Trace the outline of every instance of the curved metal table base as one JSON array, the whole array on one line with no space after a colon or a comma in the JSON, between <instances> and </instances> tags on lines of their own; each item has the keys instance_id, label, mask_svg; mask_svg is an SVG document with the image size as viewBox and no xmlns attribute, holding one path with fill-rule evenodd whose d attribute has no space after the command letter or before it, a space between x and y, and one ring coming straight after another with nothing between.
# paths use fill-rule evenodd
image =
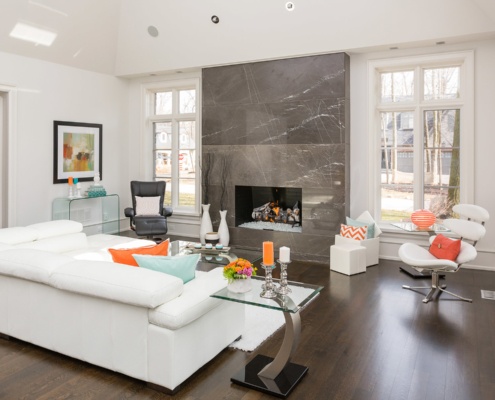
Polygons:
<instances>
[{"instance_id":1,"label":"curved metal table base","mask_svg":"<svg viewBox=\"0 0 495 400\"><path fill-rule=\"evenodd\" d=\"M286 398L292 390L308 371L307 367L289 362L296 349L299 342L301 330L301 321L299 312L293 313L287 312L283 312L286 324L283 342L275 358L268 357L263 355L258 355L252 360L237 374L231 378L231 381L237 384L264 392L277 397ZM280 303L279 299L272 299Z\"/></svg>"}]
</instances>

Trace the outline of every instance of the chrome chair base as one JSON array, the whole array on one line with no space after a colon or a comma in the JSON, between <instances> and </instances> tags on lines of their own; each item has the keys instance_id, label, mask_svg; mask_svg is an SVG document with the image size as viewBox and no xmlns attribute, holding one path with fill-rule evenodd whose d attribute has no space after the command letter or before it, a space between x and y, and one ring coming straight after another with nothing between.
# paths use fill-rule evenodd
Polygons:
<instances>
[{"instance_id":1,"label":"chrome chair base","mask_svg":"<svg viewBox=\"0 0 495 400\"><path fill-rule=\"evenodd\" d=\"M423 300L423 303L427 303L432 300L433 296L437 294L437 292L439 296L442 292L444 292L463 301L472 303L472 299L465 298L461 296L446 290L447 285L445 284L440 285L439 280L440 278L438 272L432 272L432 281L431 286L425 287L416 287L405 285L402 286L403 289L413 290L414 291L418 289L431 289Z\"/></svg>"}]
</instances>

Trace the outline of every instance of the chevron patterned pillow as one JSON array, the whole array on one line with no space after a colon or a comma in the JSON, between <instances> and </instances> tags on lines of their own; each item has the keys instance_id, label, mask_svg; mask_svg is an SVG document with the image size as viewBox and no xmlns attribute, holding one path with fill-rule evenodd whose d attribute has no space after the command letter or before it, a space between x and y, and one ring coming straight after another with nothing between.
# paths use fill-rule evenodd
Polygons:
<instances>
[{"instance_id":1,"label":"chevron patterned pillow","mask_svg":"<svg viewBox=\"0 0 495 400\"><path fill-rule=\"evenodd\" d=\"M367 231L367 226L357 227L341 224L340 235L347 238L358 240L362 240L366 239Z\"/></svg>"}]
</instances>

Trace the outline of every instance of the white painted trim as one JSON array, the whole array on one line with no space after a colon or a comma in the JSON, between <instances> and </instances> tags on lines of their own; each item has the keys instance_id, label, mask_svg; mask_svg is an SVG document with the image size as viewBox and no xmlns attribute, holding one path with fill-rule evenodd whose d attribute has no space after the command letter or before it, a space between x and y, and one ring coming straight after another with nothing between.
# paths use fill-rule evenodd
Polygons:
<instances>
[{"instance_id":1,"label":"white painted trim","mask_svg":"<svg viewBox=\"0 0 495 400\"><path fill-rule=\"evenodd\" d=\"M196 129L196 166L199 170L200 163L201 145L201 110L202 106L201 101L202 94L201 87L201 70L181 78L165 76L163 80L141 84L141 113L140 152L141 156L140 171L140 176L144 176L148 180L153 180L152 162L150 162L150 156L153 145L151 131L151 124L162 119L153 115L152 103L150 93L162 90L192 87L196 88L196 111L195 115ZM179 215L186 216L199 217L201 205L201 173L199 172L196 184L195 197L196 206L194 210L188 209L181 209L181 207L174 207L174 217ZM174 112L173 118L177 120L177 116Z\"/></svg>"},{"instance_id":2,"label":"white painted trim","mask_svg":"<svg viewBox=\"0 0 495 400\"><path fill-rule=\"evenodd\" d=\"M7 215L7 226L9 227L16 226L17 220L17 192L15 184L17 173L17 109L17 88L12 86L0 85L0 91L7 93L8 121L8 168L8 182L7 186L8 190L7 203L8 210Z\"/></svg>"},{"instance_id":3,"label":"white painted trim","mask_svg":"<svg viewBox=\"0 0 495 400\"><path fill-rule=\"evenodd\" d=\"M380 218L380 211L377 207L380 203L380 180L378 170L380 168L379 151L380 142L375 130L378 125L378 101L377 96L379 79L377 79L380 69L393 70L399 71L406 67L419 66L438 67L455 63L461 64L461 96L462 100L453 100L441 104L462 108L461 129L461 182L460 203L474 203L474 145L475 141L474 118L474 51L470 51L448 52L439 54L415 56L405 56L394 58L368 60L368 80L367 84L368 94L368 146L369 150L368 209L378 222ZM410 103L386 105L388 109L399 110L405 108L410 109L419 105L420 109L431 106L432 102L424 101L415 101ZM423 88L419 87L415 92L415 97L419 96ZM415 126L421 126L417 122L415 119ZM419 144L418 139L414 142Z\"/></svg>"}]
</instances>

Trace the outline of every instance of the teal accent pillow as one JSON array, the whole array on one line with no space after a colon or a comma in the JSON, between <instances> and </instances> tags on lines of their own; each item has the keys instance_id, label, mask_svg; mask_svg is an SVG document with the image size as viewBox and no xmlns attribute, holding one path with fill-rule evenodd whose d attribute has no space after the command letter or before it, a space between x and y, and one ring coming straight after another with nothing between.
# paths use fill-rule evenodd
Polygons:
<instances>
[{"instance_id":1,"label":"teal accent pillow","mask_svg":"<svg viewBox=\"0 0 495 400\"><path fill-rule=\"evenodd\" d=\"M367 226L367 234L366 239L371 239L375 237L375 223L370 223L354 220L348 217L346 217L346 224L355 227L360 227Z\"/></svg>"},{"instance_id":2,"label":"teal accent pillow","mask_svg":"<svg viewBox=\"0 0 495 400\"><path fill-rule=\"evenodd\" d=\"M139 267L164 273L175 276L182 279L185 284L195 278L195 272L197 264L200 258L200 254L169 256L157 256L133 254L134 257Z\"/></svg>"}]
</instances>

